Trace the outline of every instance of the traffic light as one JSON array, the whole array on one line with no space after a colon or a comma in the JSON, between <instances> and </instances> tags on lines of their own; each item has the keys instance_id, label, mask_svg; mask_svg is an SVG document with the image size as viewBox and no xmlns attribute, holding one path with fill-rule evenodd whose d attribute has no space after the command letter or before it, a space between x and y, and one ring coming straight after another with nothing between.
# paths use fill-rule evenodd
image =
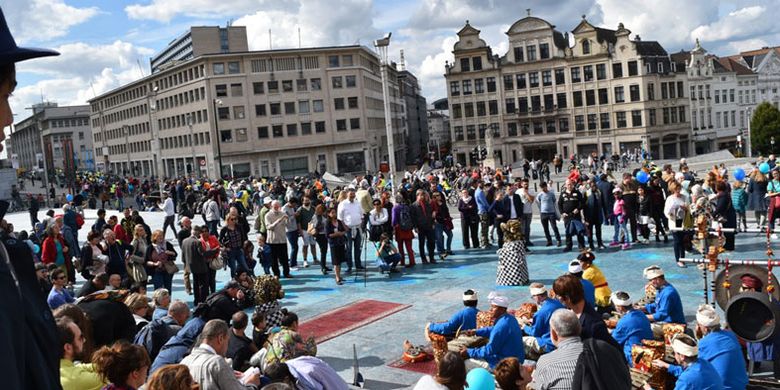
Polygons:
<instances>
[{"instance_id":1,"label":"traffic light","mask_svg":"<svg viewBox=\"0 0 780 390\"><path fill-rule=\"evenodd\" d=\"M485 160L487 157L487 151L486 147L482 147L480 150L480 158L481 160Z\"/></svg>"}]
</instances>

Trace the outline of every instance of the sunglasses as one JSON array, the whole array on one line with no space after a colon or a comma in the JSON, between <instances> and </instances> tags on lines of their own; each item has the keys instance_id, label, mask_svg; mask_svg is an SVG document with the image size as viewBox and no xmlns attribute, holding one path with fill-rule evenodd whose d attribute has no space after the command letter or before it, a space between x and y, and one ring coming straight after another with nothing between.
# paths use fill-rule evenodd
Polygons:
<instances>
[{"instance_id":1,"label":"sunglasses","mask_svg":"<svg viewBox=\"0 0 780 390\"><path fill-rule=\"evenodd\" d=\"M54 279L57 280L63 280L67 278L65 276L61 276Z\"/></svg>"}]
</instances>

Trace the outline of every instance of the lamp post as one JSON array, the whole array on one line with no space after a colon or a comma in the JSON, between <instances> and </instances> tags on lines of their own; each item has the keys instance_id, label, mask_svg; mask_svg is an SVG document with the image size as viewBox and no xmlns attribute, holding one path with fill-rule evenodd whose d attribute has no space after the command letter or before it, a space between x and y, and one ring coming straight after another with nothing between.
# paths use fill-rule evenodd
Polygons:
<instances>
[{"instance_id":1,"label":"lamp post","mask_svg":"<svg viewBox=\"0 0 780 390\"><path fill-rule=\"evenodd\" d=\"M223 163L222 165L221 145L221 137L219 131L218 120L219 122L219 116L217 111L217 107L222 105L222 101L219 99L213 99L213 109L214 113L215 133L216 133L214 138L217 146L217 155L218 163L217 172L219 180L223 179L222 171Z\"/></svg>"},{"instance_id":2,"label":"lamp post","mask_svg":"<svg viewBox=\"0 0 780 390\"><path fill-rule=\"evenodd\" d=\"M384 104L385 126L387 141L390 179L392 199L395 200L395 185L394 178L396 171L396 167L394 143L394 138L392 126L391 107L389 99L388 60L388 55L387 51L392 33L388 33L382 38L374 41L374 45L380 55L381 65L381 73L382 89Z\"/></svg>"},{"instance_id":3,"label":"lamp post","mask_svg":"<svg viewBox=\"0 0 780 390\"><path fill-rule=\"evenodd\" d=\"M153 114L156 113L157 106L156 105L156 96L159 88L157 85L150 88L147 96L149 108L148 112L150 135L151 135L150 144L153 156L153 169L157 182L161 194L164 188L164 183L162 179L162 174L163 164L161 160L162 156L160 150L160 141L158 133L158 129L156 129Z\"/></svg>"},{"instance_id":4,"label":"lamp post","mask_svg":"<svg viewBox=\"0 0 780 390\"><path fill-rule=\"evenodd\" d=\"M123 130L125 137L125 144L124 146L126 150L126 156L127 172L131 172L130 161L130 157L129 136L129 126L127 125L123 125Z\"/></svg>"},{"instance_id":5,"label":"lamp post","mask_svg":"<svg viewBox=\"0 0 780 390\"><path fill-rule=\"evenodd\" d=\"M187 123L188 125L190 138L189 142L191 147L192 159L192 164L190 172L193 176L191 177L197 177L195 174L196 170L199 169L196 158L195 150L194 145L194 140L195 138L193 132L193 128L194 120L192 114L187 114Z\"/></svg>"},{"instance_id":6,"label":"lamp post","mask_svg":"<svg viewBox=\"0 0 780 390\"><path fill-rule=\"evenodd\" d=\"M747 107L748 125L746 137L747 155L748 158L752 157L751 133L751 123L752 111L752 107L749 107L748 109Z\"/></svg>"}]
</instances>

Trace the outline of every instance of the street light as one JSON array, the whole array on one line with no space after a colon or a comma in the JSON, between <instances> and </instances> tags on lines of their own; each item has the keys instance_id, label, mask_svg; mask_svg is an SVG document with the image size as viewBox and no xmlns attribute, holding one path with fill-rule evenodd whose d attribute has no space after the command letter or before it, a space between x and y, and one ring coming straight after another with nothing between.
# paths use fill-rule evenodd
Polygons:
<instances>
[{"instance_id":1,"label":"street light","mask_svg":"<svg viewBox=\"0 0 780 390\"><path fill-rule=\"evenodd\" d=\"M187 124L189 129L190 137L189 144L190 142L192 157L192 164L190 172L196 178L195 171L197 169L197 163L194 145L194 140L195 138L193 133L193 129L194 119L191 113L187 115Z\"/></svg>"},{"instance_id":2,"label":"street light","mask_svg":"<svg viewBox=\"0 0 780 390\"><path fill-rule=\"evenodd\" d=\"M124 146L126 150L126 157L127 161L126 162L127 166L126 171L132 173L132 171L130 165L131 164L130 159L129 133L129 126L127 125L123 125L123 130L125 137L125 144Z\"/></svg>"},{"instance_id":3,"label":"street light","mask_svg":"<svg viewBox=\"0 0 780 390\"><path fill-rule=\"evenodd\" d=\"M214 122L215 124L215 140L217 147L217 153L218 163L217 172L219 180L223 179L222 171L223 163L222 165L221 145L221 138L218 123L219 119L219 115L217 111L217 105L222 106L222 101L219 99L213 99Z\"/></svg>"},{"instance_id":4,"label":"street light","mask_svg":"<svg viewBox=\"0 0 780 390\"><path fill-rule=\"evenodd\" d=\"M751 123L752 111L752 107L749 107L748 109L747 107L748 125L746 138L747 152L747 156L748 158L752 157L751 133Z\"/></svg>"},{"instance_id":5,"label":"street light","mask_svg":"<svg viewBox=\"0 0 780 390\"><path fill-rule=\"evenodd\" d=\"M380 55L381 65L381 73L382 89L384 104L386 134L388 145L388 150L390 174L390 179L392 199L395 199L395 189L394 176L396 171L396 167L394 141L390 108L389 94L388 65L388 55L387 51L392 33L388 33L382 38L374 41L374 45Z\"/></svg>"}]
</instances>

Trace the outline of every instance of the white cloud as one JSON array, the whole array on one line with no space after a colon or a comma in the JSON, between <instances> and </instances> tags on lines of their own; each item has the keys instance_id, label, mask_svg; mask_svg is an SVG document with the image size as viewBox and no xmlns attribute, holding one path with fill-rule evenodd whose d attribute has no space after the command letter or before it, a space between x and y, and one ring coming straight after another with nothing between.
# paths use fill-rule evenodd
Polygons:
<instances>
[{"instance_id":1,"label":"white cloud","mask_svg":"<svg viewBox=\"0 0 780 390\"><path fill-rule=\"evenodd\" d=\"M235 0L231 1L217 0L153 0L147 4L131 4L124 8L129 18L141 20L153 20L161 22L168 22L178 15L183 15L191 17L206 18L233 16L241 15L249 9L282 10L290 10L298 7L297 1L245 0Z\"/></svg>"},{"instance_id":2,"label":"white cloud","mask_svg":"<svg viewBox=\"0 0 780 390\"><path fill-rule=\"evenodd\" d=\"M13 1L3 5L3 13L18 44L30 41L43 42L66 35L71 27L81 24L98 14L99 10L95 7L79 8L68 5L62 0L32 0L28 1Z\"/></svg>"},{"instance_id":3,"label":"white cloud","mask_svg":"<svg viewBox=\"0 0 780 390\"><path fill-rule=\"evenodd\" d=\"M699 38L703 41L714 41L739 40L765 34L774 31L779 31L777 25L774 20L766 17L768 10L762 6L751 6L734 11L725 16L721 19L709 24L700 26L693 30L690 35L692 39Z\"/></svg>"}]
</instances>

